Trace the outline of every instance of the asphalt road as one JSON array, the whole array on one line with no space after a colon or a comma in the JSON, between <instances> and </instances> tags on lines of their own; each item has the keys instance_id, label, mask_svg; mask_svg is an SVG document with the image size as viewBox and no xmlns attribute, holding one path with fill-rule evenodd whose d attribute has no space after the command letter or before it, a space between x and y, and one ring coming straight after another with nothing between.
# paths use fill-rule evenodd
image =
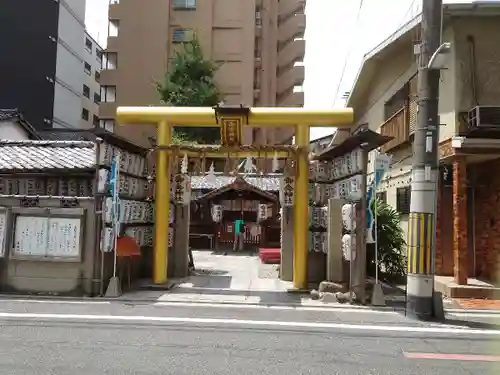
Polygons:
<instances>
[{"instance_id":1,"label":"asphalt road","mask_svg":"<svg viewBox=\"0 0 500 375\"><path fill-rule=\"evenodd\" d=\"M196 374L266 375L341 374L357 375L434 374L446 375L479 374L496 374L500 368L500 332L487 325L500 320L492 317L477 319L473 328L467 328L461 315L452 325L432 324L410 321L400 314L392 312L374 312L350 309L307 309L247 308L186 304L140 305L116 303L80 303L0 301L0 374L17 375L54 375L135 374L139 375Z\"/></svg>"}]
</instances>

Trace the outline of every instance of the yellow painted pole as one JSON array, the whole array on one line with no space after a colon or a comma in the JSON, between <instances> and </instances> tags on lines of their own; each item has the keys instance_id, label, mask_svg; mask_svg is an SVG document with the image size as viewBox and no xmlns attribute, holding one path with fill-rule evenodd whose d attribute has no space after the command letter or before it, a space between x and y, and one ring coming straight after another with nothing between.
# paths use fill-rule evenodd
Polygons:
<instances>
[{"instance_id":1,"label":"yellow painted pole","mask_svg":"<svg viewBox=\"0 0 500 375\"><path fill-rule=\"evenodd\" d=\"M297 173L295 184L294 217L294 223L293 268L293 285L295 289L308 289L308 212L309 208L308 199L308 187L309 179L308 154L307 150L309 146L309 125L303 124L296 125L295 140L296 145L306 149L298 154Z\"/></svg>"},{"instance_id":2,"label":"yellow painted pole","mask_svg":"<svg viewBox=\"0 0 500 375\"><path fill-rule=\"evenodd\" d=\"M168 233L169 221L170 199L170 169L168 151L164 149L157 150L156 171L155 206L155 231L153 271L153 280L154 284L164 284L167 280L168 258ZM166 122L162 122L158 124L157 133L157 145L162 146L170 145L171 141L172 127Z\"/></svg>"}]
</instances>

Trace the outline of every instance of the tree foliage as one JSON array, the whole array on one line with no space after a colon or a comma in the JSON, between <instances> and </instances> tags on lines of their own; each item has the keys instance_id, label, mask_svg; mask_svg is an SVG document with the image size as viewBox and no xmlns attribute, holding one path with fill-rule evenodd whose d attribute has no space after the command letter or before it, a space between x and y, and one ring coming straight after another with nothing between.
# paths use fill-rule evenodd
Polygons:
<instances>
[{"instance_id":1,"label":"tree foliage","mask_svg":"<svg viewBox=\"0 0 500 375\"><path fill-rule=\"evenodd\" d=\"M378 263L379 271L384 274L390 277L402 276L406 274L406 259L405 250L406 242L404 238L404 233L400 225L400 218L399 213L386 203L380 200L376 200L373 204L373 212L376 212L377 222L377 233ZM375 245L370 243L367 247L367 261L368 273L373 276L375 272Z\"/></svg>"},{"instance_id":2,"label":"tree foliage","mask_svg":"<svg viewBox=\"0 0 500 375\"><path fill-rule=\"evenodd\" d=\"M201 107L211 107L216 105L222 101L222 95L217 86L214 79L215 73L219 67L215 62L204 58L203 51L198 40L195 36L191 41L184 43L180 51L176 52L166 73L162 82L157 82L157 90L162 100L165 104L170 106ZM220 133L218 128L194 127L180 127L176 129L179 139L190 142L212 144L220 140Z\"/></svg>"}]
</instances>

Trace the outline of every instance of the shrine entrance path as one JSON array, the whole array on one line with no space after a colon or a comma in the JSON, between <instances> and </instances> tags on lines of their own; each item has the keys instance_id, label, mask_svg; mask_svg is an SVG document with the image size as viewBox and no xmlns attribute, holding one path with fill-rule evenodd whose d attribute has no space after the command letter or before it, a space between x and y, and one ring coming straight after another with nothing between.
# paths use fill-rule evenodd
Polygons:
<instances>
[{"instance_id":1,"label":"shrine entrance path","mask_svg":"<svg viewBox=\"0 0 500 375\"><path fill-rule=\"evenodd\" d=\"M181 280L168 292L153 292L159 294L157 300L161 302L191 302L224 303L269 304L300 304L305 296L287 293L287 289L292 287L291 283L279 280L279 265L262 264L257 256L252 253L215 253L209 250L198 250L193 252L195 271L191 276Z\"/></svg>"}]
</instances>

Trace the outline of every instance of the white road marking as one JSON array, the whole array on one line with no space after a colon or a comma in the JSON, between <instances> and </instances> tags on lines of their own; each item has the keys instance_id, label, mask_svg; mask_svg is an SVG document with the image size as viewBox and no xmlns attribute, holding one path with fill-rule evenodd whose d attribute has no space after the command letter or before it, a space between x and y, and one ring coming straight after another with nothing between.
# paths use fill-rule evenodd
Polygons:
<instances>
[{"instance_id":1,"label":"white road marking","mask_svg":"<svg viewBox=\"0 0 500 375\"><path fill-rule=\"evenodd\" d=\"M37 320L44 319L48 320L83 321L145 322L156 323L176 323L233 325L246 326L266 326L300 328L312 328L367 331L403 332L420 333L451 334L478 335L500 336L500 330L457 328L447 326L439 327L394 326L332 323L279 321L251 320L212 318L163 317L155 316L131 316L109 315L66 314L24 313L0 313L0 317L6 320L13 319L33 319Z\"/></svg>"},{"instance_id":2,"label":"white road marking","mask_svg":"<svg viewBox=\"0 0 500 375\"><path fill-rule=\"evenodd\" d=\"M359 313L392 314L398 314L398 311L388 310L379 310L361 309L346 307L331 307L309 306L304 306L268 305L263 305L239 303L230 304L222 303L189 302L156 302L153 306L171 307L201 307L218 308L241 309L262 309L273 310L296 311L309 311L341 313L350 313L354 312Z\"/></svg>"},{"instance_id":3,"label":"white road marking","mask_svg":"<svg viewBox=\"0 0 500 375\"><path fill-rule=\"evenodd\" d=\"M19 303L54 304L68 304L85 305L89 304L90 305L102 305L111 304L111 301L101 301L77 300L79 301L73 300L49 300L23 299L0 299L0 303L4 302L13 303Z\"/></svg>"}]
</instances>

